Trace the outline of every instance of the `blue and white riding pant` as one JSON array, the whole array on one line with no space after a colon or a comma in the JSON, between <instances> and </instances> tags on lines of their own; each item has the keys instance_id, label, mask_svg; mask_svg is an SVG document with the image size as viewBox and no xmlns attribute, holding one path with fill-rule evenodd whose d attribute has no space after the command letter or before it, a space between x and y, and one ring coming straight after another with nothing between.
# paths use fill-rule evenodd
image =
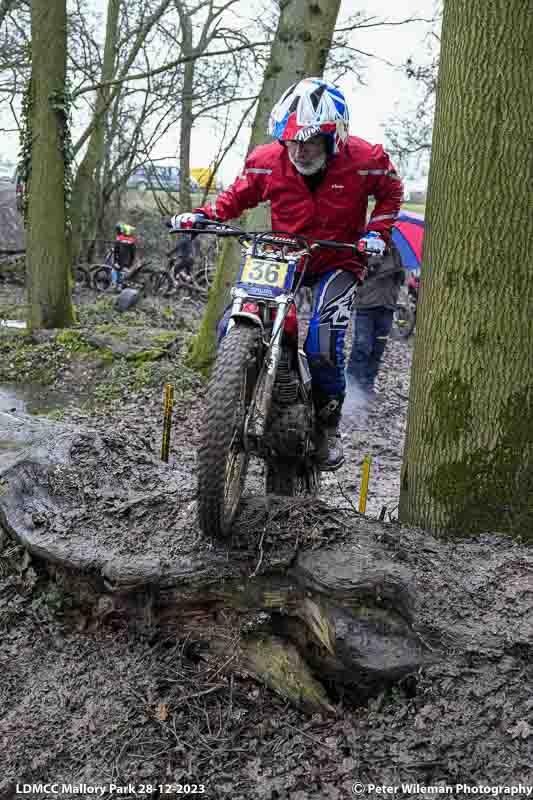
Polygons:
<instances>
[{"instance_id":1,"label":"blue and white riding pant","mask_svg":"<svg viewBox=\"0 0 533 800\"><path fill-rule=\"evenodd\" d=\"M310 324L304 346L304 350L307 356L312 378L313 396L317 410L322 413L323 418L334 421L339 418L346 389L345 372L345 337L350 318L358 282L356 275L352 272L341 269L334 269L317 276L307 275L304 285L312 288L313 298ZM232 308L228 307L217 328L217 345L225 335Z\"/></svg>"},{"instance_id":2,"label":"blue and white riding pant","mask_svg":"<svg viewBox=\"0 0 533 800\"><path fill-rule=\"evenodd\" d=\"M358 282L357 276L352 272L341 269L333 269L313 279L312 275L307 276L306 283L313 288L313 300L310 324L304 347L308 359L312 377L314 398L318 410L329 409L333 418L339 416L346 389L345 374L345 337L350 318Z\"/></svg>"}]
</instances>

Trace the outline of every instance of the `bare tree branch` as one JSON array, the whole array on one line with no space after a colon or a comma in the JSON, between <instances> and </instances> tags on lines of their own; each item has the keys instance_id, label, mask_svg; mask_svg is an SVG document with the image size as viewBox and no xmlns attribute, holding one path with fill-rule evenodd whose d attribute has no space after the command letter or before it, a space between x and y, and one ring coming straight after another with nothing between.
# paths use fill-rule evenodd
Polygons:
<instances>
[{"instance_id":1,"label":"bare tree branch","mask_svg":"<svg viewBox=\"0 0 533 800\"><path fill-rule=\"evenodd\" d=\"M263 41L243 45L223 50L204 53L200 56L194 55L180 58L147 72L124 76L111 81L97 83L89 87L85 87L77 92L76 98L88 92L95 91L106 86L116 86L128 82L145 79L174 69L179 65L202 58L212 58L218 56L240 51L249 50L259 47L267 46L271 43L267 41Z\"/></svg>"},{"instance_id":2,"label":"bare tree branch","mask_svg":"<svg viewBox=\"0 0 533 800\"><path fill-rule=\"evenodd\" d=\"M416 22L433 23L435 18L411 17L401 20L385 20L374 17L370 17L360 22L355 22L343 28L336 28L335 33L344 33L353 31L379 27L379 28L400 26Z\"/></svg>"},{"instance_id":3,"label":"bare tree branch","mask_svg":"<svg viewBox=\"0 0 533 800\"><path fill-rule=\"evenodd\" d=\"M15 0L1 0L0 5L0 27L7 16L15 4Z\"/></svg>"}]
</instances>

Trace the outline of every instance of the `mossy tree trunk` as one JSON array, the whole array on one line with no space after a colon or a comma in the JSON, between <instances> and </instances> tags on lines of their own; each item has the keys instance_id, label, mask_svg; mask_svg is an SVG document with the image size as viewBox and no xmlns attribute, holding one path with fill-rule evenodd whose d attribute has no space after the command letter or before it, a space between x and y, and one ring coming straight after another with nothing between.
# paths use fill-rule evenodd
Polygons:
<instances>
[{"instance_id":1,"label":"mossy tree trunk","mask_svg":"<svg viewBox=\"0 0 533 800\"><path fill-rule=\"evenodd\" d=\"M286 0L281 6L281 11L265 75L251 134L248 152L255 147L268 141L267 126L271 110L284 91L292 84L307 76L322 76L325 67L340 6L340 0ZM220 318L227 295L227 290L235 280L240 258L240 249L235 242L226 242L217 266L217 274L210 292L205 314L200 329L191 346L190 361L192 366L204 370L210 366L216 353L216 320ZM251 230L269 229L270 224L270 211L268 205L263 205L246 214L246 221L241 222Z\"/></svg>"},{"instance_id":2,"label":"mossy tree trunk","mask_svg":"<svg viewBox=\"0 0 533 800\"><path fill-rule=\"evenodd\" d=\"M97 213L97 196L98 174L104 158L106 120L111 90L110 86L102 86L97 92L95 111L95 125L90 136L85 154L78 168L73 189L72 201L73 253L76 258L80 255L82 238L93 239L95 234ZM107 10L106 33L101 79L102 82L112 80L115 74L116 58L116 47L118 35L118 25L121 0L109 0Z\"/></svg>"},{"instance_id":3,"label":"mossy tree trunk","mask_svg":"<svg viewBox=\"0 0 533 800\"><path fill-rule=\"evenodd\" d=\"M400 517L404 523L462 536L485 530L510 531L513 535L533 538L533 299L533 152L531 134L533 127L533 77L532 66L533 17L530 0L447 0L444 11L441 60L431 165L422 285L401 490Z\"/></svg>"},{"instance_id":4,"label":"mossy tree trunk","mask_svg":"<svg viewBox=\"0 0 533 800\"><path fill-rule=\"evenodd\" d=\"M65 165L63 147L68 117L61 109L65 94L67 35L66 0L32 0L31 15L32 63L30 124L32 133L27 242L27 283L29 310L28 321L31 328L68 327L74 320L70 289L70 274L71 254L65 199Z\"/></svg>"}]
</instances>

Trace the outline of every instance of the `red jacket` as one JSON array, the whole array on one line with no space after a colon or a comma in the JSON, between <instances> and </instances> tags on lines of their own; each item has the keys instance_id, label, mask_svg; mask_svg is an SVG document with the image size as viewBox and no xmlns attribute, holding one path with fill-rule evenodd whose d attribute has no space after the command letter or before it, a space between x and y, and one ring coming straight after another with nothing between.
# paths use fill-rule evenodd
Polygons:
<instances>
[{"instance_id":1,"label":"red jacket","mask_svg":"<svg viewBox=\"0 0 533 800\"><path fill-rule=\"evenodd\" d=\"M353 243L368 230L376 231L387 241L401 204L404 187L382 145L373 145L357 137L350 136L341 152L329 160L325 176L314 192L309 191L304 179L289 160L286 148L277 142L257 147L247 157L243 172L228 189L217 196L214 207L210 204L194 211L205 213L210 218L225 221L239 217L241 213L265 201L271 201L272 229L322 239ZM313 256L309 271L321 274L335 266L362 274L365 269L359 260L345 251L323 249ZM367 209L369 196L375 196L376 204L367 226Z\"/></svg>"}]
</instances>

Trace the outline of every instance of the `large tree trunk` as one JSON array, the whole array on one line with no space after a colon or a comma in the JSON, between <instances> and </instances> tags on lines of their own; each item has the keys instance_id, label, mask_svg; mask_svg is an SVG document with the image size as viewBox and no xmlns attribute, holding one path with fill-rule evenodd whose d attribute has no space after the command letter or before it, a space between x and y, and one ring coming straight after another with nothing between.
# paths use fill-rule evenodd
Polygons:
<instances>
[{"instance_id":1,"label":"large tree trunk","mask_svg":"<svg viewBox=\"0 0 533 800\"><path fill-rule=\"evenodd\" d=\"M268 141L267 126L271 110L284 91L292 84L307 76L322 76L326 62L340 5L340 0L288 0L282 4L278 25L265 75L252 130L248 151ZM205 370L213 361L216 349L214 321L219 318L224 304L225 294L220 294L221 287L226 292L235 280L240 258L240 248L233 242L225 245L217 267L217 276L211 289L205 314L199 331L192 344L190 359L192 365ZM245 223L252 230L268 229L271 223L269 206L263 205L247 213Z\"/></svg>"},{"instance_id":2,"label":"large tree trunk","mask_svg":"<svg viewBox=\"0 0 533 800\"><path fill-rule=\"evenodd\" d=\"M106 110L109 104L110 86L104 86L98 90L95 111L95 126L90 136L86 152L78 168L73 189L72 202L73 249L74 258L79 256L83 237L92 240L95 234L97 210L97 175L103 162L105 137ZM106 35L101 80L103 82L111 80L115 73L116 51L120 5L120 0L109 0L107 12Z\"/></svg>"},{"instance_id":3,"label":"large tree trunk","mask_svg":"<svg viewBox=\"0 0 533 800\"><path fill-rule=\"evenodd\" d=\"M63 150L65 130L69 120L59 107L65 91L66 63L66 0L51 3L47 0L33 0L31 12L32 57L31 100L31 126L32 134L27 247L27 268L29 315L29 323L32 328L66 327L73 322L73 311L70 292L69 273L71 260L70 243L67 227L65 200L65 166Z\"/></svg>"},{"instance_id":4,"label":"large tree trunk","mask_svg":"<svg viewBox=\"0 0 533 800\"><path fill-rule=\"evenodd\" d=\"M528 0L448 0L444 12L441 63L431 166L421 301L419 310L400 507L402 521L463 536L482 530L498 530L533 538L533 360L530 353L533 336L533 258L532 207L533 151L530 134L533 126L533 83L530 58L533 35L533 15Z\"/></svg>"}]
</instances>

